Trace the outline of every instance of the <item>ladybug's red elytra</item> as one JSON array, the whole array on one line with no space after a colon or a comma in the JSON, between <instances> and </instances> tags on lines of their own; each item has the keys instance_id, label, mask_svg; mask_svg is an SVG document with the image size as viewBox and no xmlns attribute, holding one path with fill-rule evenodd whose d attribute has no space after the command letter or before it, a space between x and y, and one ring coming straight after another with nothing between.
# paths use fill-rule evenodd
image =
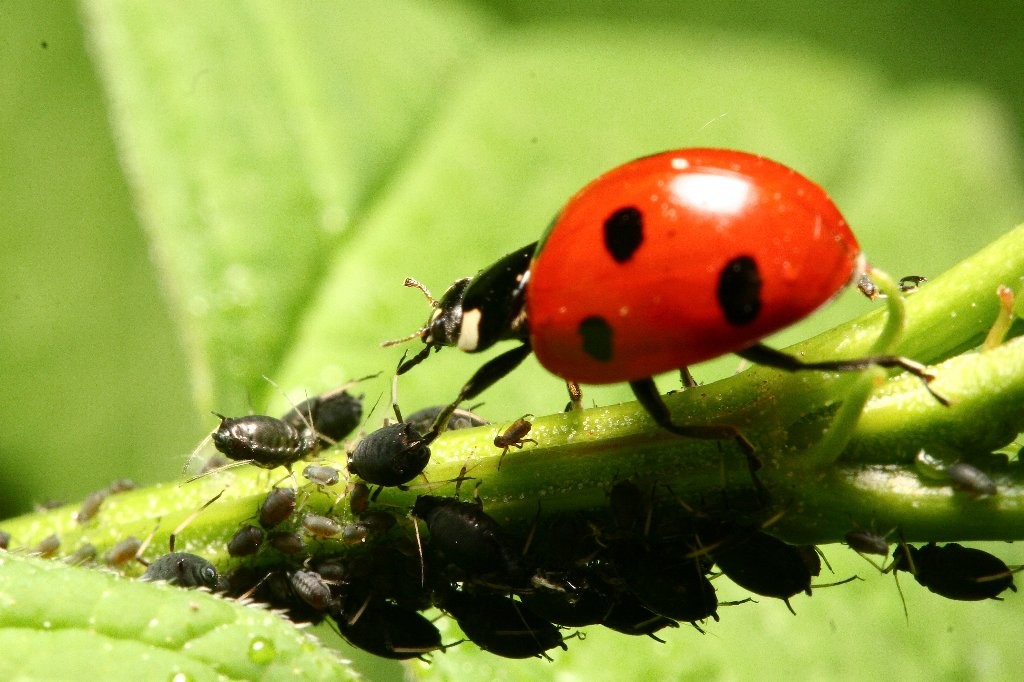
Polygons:
<instances>
[{"instance_id":1,"label":"ladybug's red elytra","mask_svg":"<svg viewBox=\"0 0 1024 682\"><path fill-rule=\"evenodd\" d=\"M570 383L570 395L579 395L575 384L629 382L636 396L659 425L681 435L716 438L740 435L731 427L675 424L651 377L731 352L758 363L782 369L854 370L873 365L904 368L928 381L931 377L920 364L894 355L842 361L807 363L757 343L761 339L809 315L864 273L864 261L856 239L840 212L822 188L790 168L755 154L723 149L681 149L643 157L608 171L572 196L540 241L517 250L473 277L456 281L435 305L426 325L411 336L384 345L421 337L426 347L399 368L403 373L446 345L477 353L507 338L521 344L490 360L473 375L449 410L477 395L517 366L532 350L545 368ZM444 430L447 414L440 414L428 439ZM425 287L409 278L405 285L418 287L430 298Z\"/></svg>"}]
</instances>

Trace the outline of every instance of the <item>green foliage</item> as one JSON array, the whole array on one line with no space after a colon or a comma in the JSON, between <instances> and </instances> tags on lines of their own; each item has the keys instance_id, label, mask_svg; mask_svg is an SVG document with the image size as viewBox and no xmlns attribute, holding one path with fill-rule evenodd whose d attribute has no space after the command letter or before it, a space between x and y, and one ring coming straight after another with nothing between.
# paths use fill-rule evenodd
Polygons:
<instances>
[{"instance_id":1,"label":"green foliage","mask_svg":"<svg viewBox=\"0 0 1024 682\"><path fill-rule=\"evenodd\" d=\"M174 476L183 456L214 421L204 413L282 412L288 405L260 376L289 388L293 401L366 373L391 370L400 352L379 350L379 341L409 333L427 316L422 300L399 285L410 274L437 290L538 236L566 196L601 170L634 156L679 146L733 146L773 156L823 183L841 207L875 263L897 274L937 275L1022 219L1021 148L1010 123L1024 108L1019 92L998 89L1019 79L1021 57L1005 32L1023 23L999 10L849 13L850 9L701 10L683 3L645 3L644 10L593 2L584 18L566 3L360 4L182 3L160 7L128 2L85 2L83 15L106 101L104 108L66 5L6 4L0 26L13 37L0 43L10 97L0 98L3 135L0 194L13 247L4 256L5 362L5 465L10 458L8 486L38 500L64 490L77 495L125 474L151 481ZM898 669L902 679L999 675L1016 659L1010 621L1020 613L1020 598L984 605L940 604L909 591L912 628L905 627L895 594L874 581L801 599L796 620L774 603L728 611L709 637L673 632L668 646L594 633L562 656L558 669L594 679L615 675L744 677L763 671L759 650L793 675L882 675ZM902 351L931 362L950 356L973 338L952 328L967 318L980 330L991 320L995 297L955 298L958 278L951 277L931 312L910 314L929 323L905 337ZM564 402L563 388L532 363L488 393L482 412L498 421L552 412ZM846 461L891 461L892 405L921 387L892 381L870 401ZM434 357L399 386L405 409L446 401L476 365L452 350ZM553 665L495 661L462 647L417 670L428 676L553 677ZM772 342L783 346L860 314L870 306L852 295ZM1006 418L988 427L995 405L981 403L969 414L995 442L1017 427ZM201 487L166 513L158 543L178 518L216 492ZM133 520L108 520L111 532L147 533L155 519L142 512ZM569 462L547 466L528 455L545 486L574 468ZM736 361L726 358L695 370L703 382L731 373ZM909 441L960 433L937 417ZM616 388L587 390L587 400L603 406L626 396ZM113 159L103 118L109 114L129 190ZM995 370L977 382L978 393L999 401ZM245 505L226 501L209 522L223 524ZM995 270L988 264L958 280L971 287ZM366 387L370 404L387 388L384 377ZM50 460L51 447L72 453L71 462ZM128 207L135 207L147 239L141 239ZM867 566L846 562L840 576ZM879 510L907 498L878 500ZM920 71L933 58L939 70Z\"/></svg>"},{"instance_id":2,"label":"green foliage","mask_svg":"<svg viewBox=\"0 0 1024 682\"><path fill-rule=\"evenodd\" d=\"M0 555L0 600L5 614L0 632L0 675L5 679L80 679L85 671L95 679L162 679L201 680L217 678L231 680L281 679L292 675L311 680L358 679L335 653L322 647L288 621L261 608L246 606L197 591L186 591L163 584L131 581L101 571L70 568L61 562L41 560L7 553Z\"/></svg>"}]
</instances>

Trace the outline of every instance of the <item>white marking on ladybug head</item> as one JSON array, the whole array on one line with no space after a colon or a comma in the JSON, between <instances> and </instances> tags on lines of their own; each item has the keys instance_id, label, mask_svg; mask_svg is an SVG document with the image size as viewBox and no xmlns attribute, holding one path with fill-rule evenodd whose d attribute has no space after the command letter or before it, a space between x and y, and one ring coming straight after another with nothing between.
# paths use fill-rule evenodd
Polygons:
<instances>
[{"instance_id":1,"label":"white marking on ladybug head","mask_svg":"<svg viewBox=\"0 0 1024 682\"><path fill-rule=\"evenodd\" d=\"M460 350L470 352L477 350L479 342L479 327L482 315L482 311L478 309L463 310L457 346Z\"/></svg>"}]
</instances>

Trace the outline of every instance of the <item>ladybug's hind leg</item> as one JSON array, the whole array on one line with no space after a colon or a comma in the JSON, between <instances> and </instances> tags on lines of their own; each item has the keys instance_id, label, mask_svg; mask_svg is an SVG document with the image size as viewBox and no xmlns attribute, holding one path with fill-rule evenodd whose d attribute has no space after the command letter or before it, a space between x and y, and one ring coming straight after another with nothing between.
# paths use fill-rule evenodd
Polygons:
<instances>
[{"instance_id":1,"label":"ladybug's hind leg","mask_svg":"<svg viewBox=\"0 0 1024 682\"><path fill-rule=\"evenodd\" d=\"M745 454L752 479L757 490L763 493L767 493L757 475L763 464L756 454L752 444L736 427L728 425L683 425L673 422L668 408L661 396L653 379L649 377L644 379L636 380L629 382L635 396L654 421L663 428L680 436L703 439L734 439Z\"/></svg>"},{"instance_id":2,"label":"ladybug's hind leg","mask_svg":"<svg viewBox=\"0 0 1024 682\"><path fill-rule=\"evenodd\" d=\"M924 365L908 358L892 355L870 356L846 360L810 362L806 362L788 354L761 344L757 344L735 353L741 357L754 363L786 371L813 370L834 371L859 371L875 366L886 368L900 368L921 379L927 391L943 406L949 406L949 401L931 388L930 383L934 378Z\"/></svg>"}]
</instances>

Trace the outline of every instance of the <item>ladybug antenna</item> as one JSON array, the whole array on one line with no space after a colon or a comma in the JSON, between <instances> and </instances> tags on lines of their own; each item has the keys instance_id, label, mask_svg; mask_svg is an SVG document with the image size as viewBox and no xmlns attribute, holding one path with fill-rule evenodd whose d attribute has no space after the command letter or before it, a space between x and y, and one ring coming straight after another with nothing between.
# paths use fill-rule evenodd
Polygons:
<instances>
[{"instance_id":1,"label":"ladybug antenna","mask_svg":"<svg viewBox=\"0 0 1024 682\"><path fill-rule=\"evenodd\" d=\"M407 277L404 282L404 286L418 289L425 295L431 306L435 308L439 306L439 302L435 299L425 285L424 285L414 278Z\"/></svg>"},{"instance_id":2,"label":"ladybug antenna","mask_svg":"<svg viewBox=\"0 0 1024 682\"><path fill-rule=\"evenodd\" d=\"M437 308L440 304L432 295L425 285L413 278L407 277L404 282L404 286L419 289L427 299L432 308ZM381 343L381 347L388 347L404 343L416 338L422 338L425 333L429 330L429 325L426 325L407 336L397 339L386 341Z\"/></svg>"},{"instance_id":3,"label":"ladybug antenna","mask_svg":"<svg viewBox=\"0 0 1024 682\"><path fill-rule=\"evenodd\" d=\"M425 332L427 332L429 328L425 326L404 337L382 342L380 347L389 347L407 342L417 338L422 338Z\"/></svg>"}]
</instances>

